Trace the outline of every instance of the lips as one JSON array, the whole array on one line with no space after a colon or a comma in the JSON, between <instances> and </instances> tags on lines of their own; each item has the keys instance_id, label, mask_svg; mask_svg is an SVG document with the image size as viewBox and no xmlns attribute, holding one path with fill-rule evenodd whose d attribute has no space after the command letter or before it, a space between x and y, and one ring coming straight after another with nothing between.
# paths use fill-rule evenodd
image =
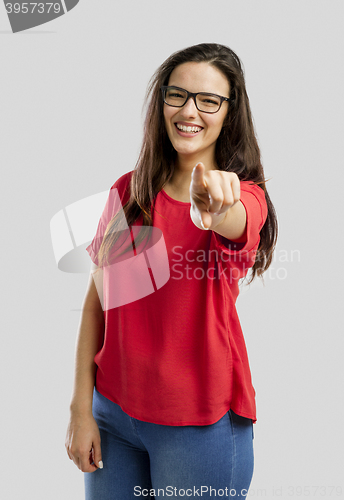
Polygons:
<instances>
[{"instance_id":1,"label":"lips","mask_svg":"<svg viewBox=\"0 0 344 500\"><path fill-rule=\"evenodd\" d=\"M178 131L190 134L196 134L200 132L204 128L195 124L187 123L183 123L177 122L174 124Z\"/></svg>"}]
</instances>

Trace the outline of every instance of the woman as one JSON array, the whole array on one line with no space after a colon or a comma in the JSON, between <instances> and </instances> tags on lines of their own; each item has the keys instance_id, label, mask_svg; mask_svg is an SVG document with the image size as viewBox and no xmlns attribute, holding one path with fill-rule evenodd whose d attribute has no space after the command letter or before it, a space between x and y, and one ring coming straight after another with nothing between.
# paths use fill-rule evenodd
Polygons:
<instances>
[{"instance_id":1,"label":"woman","mask_svg":"<svg viewBox=\"0 0 344 500\"><path fill-rule=\"evenodd\" d=\"M253 472L253 424L256 420L255 398L244 340L235 306L239 282L251 268L250 282L269 268L277 235L277 222L274 208L267 193L240 60L228 47L216 44L200 44L175 53L164 62L153 77L147 92L148 105L142 149L135 169L119 178L112 187L93 242L87 249L94 263L83 307L77 345L75 381L66 444L68 455L85 475L86 500L128 499L139 496L209 498L216 495L246 498ZM164 266L168 262L167 278Z\"/></svg>"}]
</instances>

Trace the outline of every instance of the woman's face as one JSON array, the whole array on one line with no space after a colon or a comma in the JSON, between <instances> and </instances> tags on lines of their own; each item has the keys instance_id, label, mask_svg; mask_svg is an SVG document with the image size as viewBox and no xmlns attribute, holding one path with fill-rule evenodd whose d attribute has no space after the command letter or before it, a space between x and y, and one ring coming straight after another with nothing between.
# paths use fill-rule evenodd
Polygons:
<instances>
[{"instance_id":1,"label":"woman's face","mask_svg":"<svg viewBox=\"0 0 344 500\"><path fill-rule=\"evenodd\" d=\"M218 112L211 114L198 111L191 97L184 106L180 108L174 107L164 104L164 121L169 138L180 159L193 160L195 164L201 161L205 164L206 169L214 167L215 159L215 149L216 141L221 131L223 123L228 111L228 102L224 100ZM191 92L207 92L229 97L230 93L229 82L222 72L207 62L187 62L176 67L172 72L168 82L168 86L176 86ZM180 130L181 126L199 126L200 131L187 133Z\"/></svg>"}]
</instances>

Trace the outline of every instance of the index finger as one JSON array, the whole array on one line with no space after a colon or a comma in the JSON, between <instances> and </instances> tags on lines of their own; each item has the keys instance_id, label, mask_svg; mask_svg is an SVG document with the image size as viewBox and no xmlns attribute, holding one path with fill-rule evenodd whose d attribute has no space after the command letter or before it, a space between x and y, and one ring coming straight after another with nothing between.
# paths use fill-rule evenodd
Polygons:
<instances>
[{"instance_id":1,"label":"index finger","mask_svg":"<svg viewBox=\"0 0 344 500\"><path fill-rule=\"evenodd\" d=\"M77 465L79 469L83 472L93 472L97 470L97 466L95 464L91 463L93 459L92 460L91 452L90 452L82 454L78 457L78 461Z\"/></svg>"},{"instance_id":2,"label":"index finger","mask_svg":"<svg viewBox=\"0 0 344 500\"><path fill-rule=\"evenodd\" d=\"M202 162L199 162L194 168L192 172L192 179L195 185L201 187L207 188L207 186L206 181L204 176L205 170L205 168Z\"/></svg>"}]
</instances>

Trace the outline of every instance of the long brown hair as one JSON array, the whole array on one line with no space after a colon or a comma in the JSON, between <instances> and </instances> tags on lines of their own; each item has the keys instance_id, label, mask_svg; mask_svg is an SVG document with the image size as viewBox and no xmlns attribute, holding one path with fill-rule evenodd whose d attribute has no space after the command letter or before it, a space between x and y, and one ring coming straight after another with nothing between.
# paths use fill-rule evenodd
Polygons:
<instances>
[{"instance_id":1,"label":"long brown hair","mask_svg":"<svg viewBox=\"0 0 344 500\"><path fill-rule=\"evenodd\" d=\"M188 62L206 62L217 68L227 77L231 89L229 110L216 143L215 156L217 166L219 170L235 172L241 180L247 180L260 185L264 191L268 209L267 219L260 233L260 242L249 283L257 276L261 276L270 266L277 238L278 227L276 214L265 185L264 173L260 157L260 152L255 133L248 97L245 86L244 74L241 62L237 55L227 46L211 43L203 43L173 53L157 70L149 82L146 94L146 111L142 147L130 181L130 198L122 209L129 227L135 223L142 214L142 226L152 226L151 206L155 196L173 176L175 165L176 153L168 137L163 118L163 102L160 87L168 84L169 77L176 66ZM116 230L121 222L116 215L109 223L98 254L99 266L103 264L118 236ZM143 240L150 230L143 227L137 243Z\"/></svg>"}]
</instances>

